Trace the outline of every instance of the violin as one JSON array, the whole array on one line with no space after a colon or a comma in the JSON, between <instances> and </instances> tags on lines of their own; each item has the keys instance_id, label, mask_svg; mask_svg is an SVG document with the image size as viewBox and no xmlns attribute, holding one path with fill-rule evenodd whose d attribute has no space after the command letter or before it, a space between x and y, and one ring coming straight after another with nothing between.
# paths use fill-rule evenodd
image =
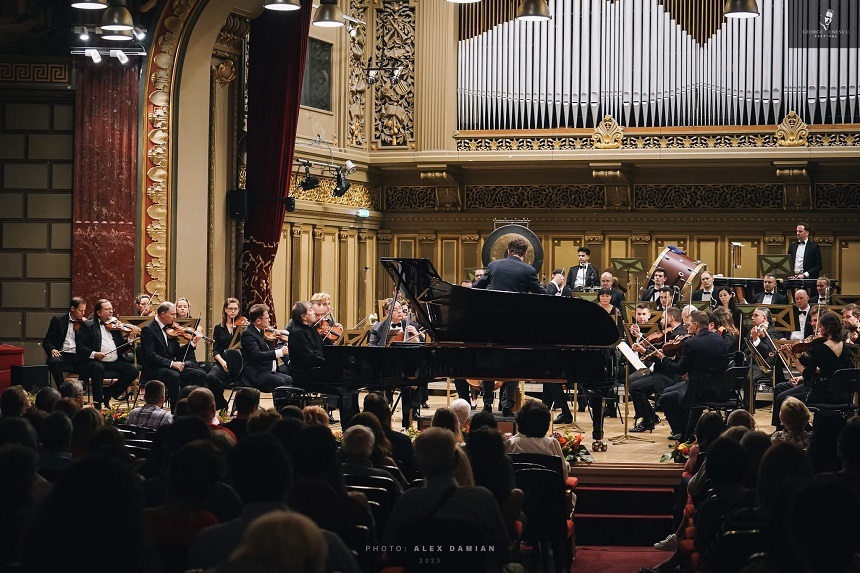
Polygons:
<instances>
[{"instance_id":1,"label":"violin","mask_svg":"<svg viewBox=\"0 0 860 573\"><path fill-rule=\"evenodd\" d=\"M243 316L240 316L235 319L234 319L232 323L234 327L247 327L250 323L250 322L247 318Z\"/></svg>"},{"instance_id":2,"label":"violin","mask_svg":"<svg viewBox=\"0 0 860 573\"><path fill-rule=\"evenodd\" d=\"M825 343L827 338L823 336L812 338L790 345L783 345L781 349L788 347L793 354L798 355L808 351L811 347Z\"/></svg>"},{"instance_id":3,"label":"violin","mask_svg":"<svg viewBox=\"0 0 860 573\"><path fill-rule=\"evenodd\" d=\"M127 333L135 333L140 331L139 327L131 324L121 322L114 317L105 323L105 328L109 331L117 331ZM77 323L74 328L77 330Z\"/></svg>"},{"instance_id":4,"label":"violin","mask_svg":"<svg viewBox=\"0 0 860 573\"><path fill-rule=\"evenodd\" d=\"M672 340L667 342L662 346L661 350L664 356L671 357L675 356L680 350L682 346L684 341L693 336L694 335L689 334L681 335L676 337Z\"/></svg>"},{"instance_id":5,"label":"violin","mask_svg":"<svg viewBox=\"0 0 860 573\"><path fill-rule=\"evenodd\" d=\"M264 337L267 341L274 342L281 342L286 343L288 342L289 334L286 330L280 330L272 327L268 327L263 329L262 333Z\"/></svg>"},{"instance_id":6,"label":"violin","mask_svg":"<svg viewBox=\"0 0 860 573\"><path fill-rule=\"evenodd\" d=\"M316 329L323 340L328 340L333 342L337 342L343 334L343 326L333 325L324 320L317 325Z\"/></svg>"},{"instance_id":7,"label":"violin","mask_svg":"<svg viewBox=\"0 0 860 573\"><path fill-rule=\"evenodd\" d=\"M175 338L182 338L189 341L193 340L195 337L200 336L206 343L213 343L215 342L213 338L207 337L200 332L190 327L182 327L175 325L168 325L164 330L168 337Z\"/></svg>"}]
</instances>

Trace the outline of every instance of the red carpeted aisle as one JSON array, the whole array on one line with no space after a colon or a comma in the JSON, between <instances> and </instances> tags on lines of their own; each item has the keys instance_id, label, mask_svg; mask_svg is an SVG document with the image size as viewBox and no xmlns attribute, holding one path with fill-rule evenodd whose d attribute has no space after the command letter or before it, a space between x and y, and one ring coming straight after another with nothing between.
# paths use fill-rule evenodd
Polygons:
<instances>
[{"instance_id":1,"label":"red carpeted aisle","mask_svg":"<svg viewBox=\"0 0 860 573\"><path fill-rule=\"evenodd\" d=\"M599 572L604 573L635 573L639 567L653 567L670 556L671 552L658 551L650 547L620 546L578 546L576 558L571 568L571 573Z\"/></svg>"}]
</instances>

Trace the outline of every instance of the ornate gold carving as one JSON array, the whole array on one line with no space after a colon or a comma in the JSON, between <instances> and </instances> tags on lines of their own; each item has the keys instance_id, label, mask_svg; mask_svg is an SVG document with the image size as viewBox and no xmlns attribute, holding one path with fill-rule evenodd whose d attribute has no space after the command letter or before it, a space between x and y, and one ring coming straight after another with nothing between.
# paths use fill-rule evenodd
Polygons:
<instances>
[{"instance_id":1,"label":"ornate gold carving","mask_svg":"<svg viewBox=\"0 0 860 573\"><path fill-rule=\"evenodd\" d=\"M391 231L387 230L381 230L377 232L377 242L386 243L390 243L393 239L393 235Z\"/></svg>"},{"instance_id":2,"label":"ornate gold carving","mask_svg":"<svg viewBox=\"0 0 860 573\"><path fill-rule=\"evenodd\" d=\"M238 61L241 56L244 39L250 31L250 22L246 17L235 14L230 14L220 31L213 50L213 54L217 57L223 57L233 61Z\"/></svg>"},{"instance_id":3,"label":"ornate gold carving","mask_svg":"<svg viewBox=\"0 0 860 573\"><path fill-rule=\"evenodd\" d=\"M19 62L0 62L0 85L7 84L22 84L29 84L33 87L39 84L43 87L50 88L68 89L72 87L71 63Z\"/></svg>"},{"instance_id":4,"label":"ornate gold carving","mask_svg":"<svg viewBox=\"0 0 860 573\"><path fill-rule=\"evenodd\" d=\"M359 242L361 243L366 242L369 237L369 233L365 229L364 231L363 229L358 231L357 236Z\"/></svg>"},{"instance_id":5,"label":"ornate gold carving","mask_svg":"<svg viewBox=\"0 0 860 573\"><path fill-rule=\"evenodd\" d=\"M325 233L323 228L321 227L315 227L313 230L313 237L315 241L321 241L324 237Z\"/></svg>"},{"instance_id":6,"label":"ornate gold carving","mask_svg":"<svg viewBox=\"0 0 860 573\"><path fill-rule=\"evenodd\" d=\"M419 242L426 243L431 243L437 241L437 235L432 233L428 233L426 234L419 234L417 238Z\"/></svg>"},{"instance_id":7,"label":"ornate gold carving","mask_svg":"<svg viewBox=\"0 0 860 573\"><path fill-rule=\"evenodd\" d=\"M385 187L385 210L392 210L436 209L436 200L435 187L417 187L397 186L397 187Z\"/></svg>"},{"instance_id":8,"label":"ornate gold carving","mask_svg":"<svg viewBox=\"0 0 860 573\"><path fill-rule=\"evenodd\" d=\"M607 114L604 118L595 128L592 138L594 144L594 148L599 149L617 149L622 147L623 130L614 118Z\"/></svg>"},{"instance_id":9,"label":"ornate gold carving","mask_svg":"<svg viewBox=\"0 0 860 573\"><path fill-rule=\"evenodd\" d=\"M604 193L601 185L587 185L482 186L465 186L465 207L469 209L509 208L513 209L542 208L556 209L561 208L583 208L602 209L604 204Z\"/></svg>"},{"instance_id":10,"label":"ornate gold carving","mask_svg":"<svg viewBox=\"0 0 860 573\"><path fill-rule=\"evenodd\" d=\"M785 237L781 234L768 234L764 236L763 241L768 244L772 244L783 243L785 242Z\"/></svg>"},{"instance_id":11,"label":"ornate gold carving","mask_svg":"<svg viewBox=\"0 0 860 573\"><path fill-rule=\"evenodd\" d=\"M303 228L301 224L294 224L291 229L292 237L296 239L301 237L302 236Z\"/></svg>"},{"instance_id":12,"label":"ornate gold carving","mask_svg":"<svg viewBox=\"0 0 860 573\"><path fill-rule=\"evenodd\" d=\"M860 208L860 184L856 183L817 183L815 186L816 208L821 209L856 209Z\"/></svg>"},{"instance_id":13,"label":"ornate gold carving","mask_svg":"<svg viewBox=\"0 0 860 573\"><path fill-rule=\"evenodd\" d=\"M440 210L449 211L457 211L462 209L462 199L459 187L453 186L451 187L436 187L436 208Z\"/></svg>"},{"instance_id":14,"label":"ornate gold carving","mask_svg":"<svg viewBox=\"0 0 860 573\"><path fill-rule=\"evenodd\" d=\"M790 111L778 127L776 134L776 145L782 147L791 147L806 146L809 132L807 125L802 120L795 111ZM828 142L823 145L829 145L829 140Z\"/></svg>"},{"instance_id":15,"label":"ornate gold carving","mask_svg":"<svg viewBox=\"0 0 860 573\"><path fill-rule=\"evenodd\" d=\"M464 243L477 243L479 239L479 235L477 234L471 234L467 235L462 235L460 240Z\"/></svg>"},{"instance_id":16,"label":"ornate gold carving","mask_svg":"<svg viewBox=\"0 0 860 573\"><path fill-rule=\"evenodd\" d=\"M631 204L631 193L629 180L624 172L619 169L604 169L593 171L593 177L598 180L604 182L605 200L605 204L606 208L612 208L618 210L624 208L629 209Z\"/></svg>"},{"instance_id":17,"label":"ornate gold carving","mask_svg":"<svg viewBox=\"0 0 860 573\"><path fill-rule=\"evenodd\" d=\"M366 26L355 26L355 35L348 34L349 48L348 72L349 100L347 108L347 134L346 138L349 145L357 147L366 147L367 139L365 121L367 92L366 75L367 61L365 51L367 40ZM349 12L352 17L367 22L367 10L365 0L350 0L349 7Z\"/></svg>"},{"instance_id":18,"label":"ornate gold carving","mask_svg":"<svg viewBox=\"0 0 860 573\"><path fill-rule=\"evenodd\" d=\"M604 240L604 236L601 234L586 234L584 237L584 243L602 243Z\"/></svg>"},{"instance_id":19,"label":"ornate gold carving","mask_svg":"<svg viewBox=\"0 0 860 573\"><path fill-rule=\"evenodd\" d=\"M227 60L213 67L214 78L220 87L225 87L237 79L237 75L234 64L231 60Z\"/></svg>"},{"instance_id":20,"label":"ornate gold carving","mask_svg":"<svg viewBox=\"0 0 860 573\"><path fill-rule=\"evenodd\" d=\"M647 235L638 235L634 234L630 237L632 242L637 244L642 243L650 243L651 239L651 235L645 234Z\"/></svg>"},{"instance_id":21,"label":"ornate gold carving","mask_svg":"<svg viewBox=\"0 0 860 573\"><path fill-rule=\"evenodd\" d=\"M349 238L350 234L349 231L345 230L339 230L338 233L338 238L341 242L345 241Z\"/></svg>"},{"instance_id":22,"label":"ornate gold carving","mask_svg":"<svg viewBox=\"0 0 860 573\"><path fill-rule=\"evenodd\" d=\"M293 181L290 190L290 195L295 198L329 204L334 204L352 206L378 210L380 205L379 190L357 182L352 183L346 194L341 197L334 197L332 194L336 185L335 180L319 177L320 185L316 188L308 191L304 190Z\"/></svg>"},{"instance_id":23,"label":"ornate gold carving","mask_svg":"<svg viewBox=\"0 0 860 573\"><path fill-rule=\"evenodd\" d=\"M814 238L815 242L822 244L832 245L835 241L835 237L832 235L815 235Z\"/></svg>"},{"instance_id":24,"label":"ornate gold carving","mask_svg":"<svg viewBox=\"0 0 860 573\"><path fill-rule=\"evenodd\" d=\"M374 124L374 139L382 147L407 147L414 139L415 11L408 0L389 0L382 3L377 10L374 47L375 55L375 65L380 66L401 66L402 70L396 83L392 83L390 75L386 74L374 86L374 115L377 119Z\"/></svg>"},{"instance_id":25,"label":"ornate gold carving","mask_svg":"<svg viewBox=\"0 0 860 573\"><path fill-rule=\"evenodd\" d=\"M634 209L708 209L713 208L726 209L783 209L783 189L781 185L772 184L722 185L682 185L634 185Z\"/></svg>"}]
</instances>

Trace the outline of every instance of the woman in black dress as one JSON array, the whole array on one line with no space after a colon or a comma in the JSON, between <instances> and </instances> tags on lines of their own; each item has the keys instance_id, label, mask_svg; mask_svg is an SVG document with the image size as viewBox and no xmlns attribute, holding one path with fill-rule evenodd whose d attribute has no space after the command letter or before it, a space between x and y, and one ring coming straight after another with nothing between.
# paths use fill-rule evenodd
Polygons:
<instances>
[{"instance_id":1,"label":"woman in black dress","mask_svg":"<svg viewBox=\"0 0 860 573\"><path fill-rule=\"evenodd\" d=\"M736 329L740 331L742 330L742 320L743 316L740 308L738 308L734 293L728 286L723 286L716 289L717 304L715 308L726 308L730 313Z\"/></svg>"},{"instance_id":2,"label":"woman in black dress","mask_svg":"<svg viewBox=\"0 0 860 573\"><path fill-rule=\"evenodd\" d=\"M231 387L229 369L223 352L228 349L233 338L235 329L242 325L247 325L247 320L239 316L239 301L232 297L226 299L223 307L221 323L215 326L213 332L214 343L213 347L214 365L207 374L207 386L214 391L217 409L226 408L227 404L223 397L223 389ZM213 389L222 389L219 393Z\"/></svg>"}]
</instances>

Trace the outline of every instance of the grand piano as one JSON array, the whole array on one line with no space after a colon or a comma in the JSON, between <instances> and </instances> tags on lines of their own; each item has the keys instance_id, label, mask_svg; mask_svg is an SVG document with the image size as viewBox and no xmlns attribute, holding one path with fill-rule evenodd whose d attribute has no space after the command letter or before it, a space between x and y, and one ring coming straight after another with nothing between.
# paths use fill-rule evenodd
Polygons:
<instances>
[{"instance_id":1,"label":"grand piano","mask_svg":"<svg viewBox=\"0 0 860 573\"><path fill-rule=\"evenodd\" d=\"M618 328L608 313L595 304L584 300L542 295L472 289L444 282L428 259L384 258L380 262L396 284L396 288L408 300L416 322L429 334L431 343L394 343L387 347L328 346L324 348L326 363L317 374L317 381L329 386L336 386L344 396L364 388L411 386L446 377L564 383L571 379L586 385L603 384L614 377L614 350L620 339Z\"/></svg>"}]
</instances>

